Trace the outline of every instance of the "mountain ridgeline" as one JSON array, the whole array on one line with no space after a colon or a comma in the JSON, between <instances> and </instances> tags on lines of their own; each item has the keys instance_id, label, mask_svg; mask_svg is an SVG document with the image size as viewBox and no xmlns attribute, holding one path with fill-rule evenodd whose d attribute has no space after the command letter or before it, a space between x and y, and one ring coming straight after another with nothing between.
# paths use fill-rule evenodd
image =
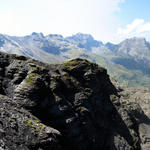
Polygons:
<instances>
[{"instance_id":1,"label":"mountain ridgeline","mask_svg":"<svg viewBox=\"0 0 150 150\"><path fill-rule=\"evenodd\" d=\"M105 44L100 41L95 40L91 35L79 33L75 35L63 38L63 36L56 34L50 34L45 36L41 33L37 33L33 32L31 35L20 37L4 35L0 34L0 51L13 54L17 54L27 56L44 62L51 63L59 63L75 58L85 58L102 66L106 68L111 77L112 77L124 85L133 86L141 86L150 87L150 43L143 38L136 38L127 39L118 44L107 43Z\"/></svg>"}]
</instances>

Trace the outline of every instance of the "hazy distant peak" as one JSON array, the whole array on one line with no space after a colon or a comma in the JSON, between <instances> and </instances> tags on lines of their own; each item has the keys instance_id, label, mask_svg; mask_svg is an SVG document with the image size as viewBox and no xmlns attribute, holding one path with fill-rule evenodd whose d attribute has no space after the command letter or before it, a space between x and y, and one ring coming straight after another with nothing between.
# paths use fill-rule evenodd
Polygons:
<instances>
[{"instance_id":1,"label":"hazy distant peak","mask_svg":"<svg viewBox=\"0 0 150 150\"><path fill-rule=\"evenodd\" d=\"M143 37L134 37L130 39L137 40L141 40L145 41L147 40Z\"/></svg>"},{"instance_id":2,"label":"hazy distant peak","mask_svg":"<svg viewBox=\"0 0 150 150\"><path fill-rule=\"evenodd\" d=\"M44 38L44 36L42 32L38 33L34 32L32 32L31 36L34 36Z\"/></svg>"},{"instance_id":3,"label":"hazy distant peak","mask_svg":"<svg viewBox=\"0 0 150 150\"><path fill-rule=\"evenodd\" d=\"M63 36L59 34L50 34L48 35L47 36L47 37L52 38L61 38L62 40Z\"/></svg>"},{"instance_id":4,"label":"hazy distant peak","mask_svg":"<svg viewBox=\"0 0 150 150\"><path fill-rule=\"evenodd\" d=\"M113 46L117 45L110 42L108 42L104 45L107 46L112 46L113 44Z\"/></svg>"},{"instance_id":5,"label":"hazy distant peak","mask_svg":"<svg viewBox=\"0 0 150 150\"><path fill-rule=\"evenodd\" d=\"M137 42L139 43L143 42L141 43L146 43L147 42L145 38L141 37L135 37L127 39L126 39L120 43L128 42L133 43Z\"/></svg>"},{"instance_id":6,"label":"hazy distant peak","mask_svg":"<svg viewBox=\"0 0 150 150\"><path fill-rule=\"evenodd\" d=\"M88 49L86 50L91 50L93 46L94 47L98 47L104 44L100 41L95 40L90 34L77 33L77 34L67 37L66 38L68 41L73 43L77 45L78 47Z\"/></svg>"},{"instance_id":7,"label":"hazy distant peak","mask_svg":"<svg viewBox=\"0 0 150 150\"><path fill-rule=\"evenodd\" d=\"M117 52L117 48L118 46L117 45L110 42L107 42L105 45L107 48L115 52L116 50Z\"/></svg>"},{"instance_id":8,"label":"hazy distant peak","mask_svg":"<svg viewBox=\"0 0 150 150\"><path fill-rule=\"evenodd\" d=\"M0 34L0 39L5 39L6 37L2 34Z\"/></svg>"},{"instance_id":9,"label":"hazy distant peak","mask_svg":"<svg viewBox=\"0 0 150 150\"><path fill-rule=\"evenodd\" d=\"M71 36L67 37L69 38L73 38L75 41L75 39L78 40L83 40L87 39L90 40L94 40L93 36L89 34L78 33L76 34L75 34Z\"/></svg>"},{"instance_id":10,"label":"hazy distant peak","mask_svg":"<svg viewBox=\"0 0 150 150\"><path fill-rule=\"evenodd\" d=\"M77 35L75 36L87 37L93 38L94 37L90 34L85 34L80 32L74 35Z\"/></svg>"}]
</instances>

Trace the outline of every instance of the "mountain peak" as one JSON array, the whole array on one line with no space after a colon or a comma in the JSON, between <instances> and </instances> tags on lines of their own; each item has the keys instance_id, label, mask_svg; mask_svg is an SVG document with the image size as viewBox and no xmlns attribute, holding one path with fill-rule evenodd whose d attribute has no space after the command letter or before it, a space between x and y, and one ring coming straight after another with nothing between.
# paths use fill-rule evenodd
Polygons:
<instances>
[{"instance_id":1,"label":"mountain peak","mask_svg":"<svg viewBox=\"0 0 150 150\"><path fill-rule=\"evenodd\" d=\"M59 34L49 34L48 37L53 38L63 38L63 36Z\"/></svg>"},{"instance_id":2,"label":"mountain peak","mask_svg":"<svg viewBox=\"0 0 150 150\"><path fill-rule=\"evenodd\" d=\"M93 46L94 47L98 47L104 44L100 41L95 40L92 36L93 35L88 34L78 33L76 34L66 38L67 40L77 45L78 47L88 49L86 50L91 50Z\"/></svg>"},{"instance_id":3,"label":"mountain peak","mask_svg":"<svg viewBox=\"0 0 150 150\"><path fill-rule=\"evenodd\" d=\"M77 40L86 40L86 39L90 40L94 40L93 36L89 34L84 34L79 32L79 33L72 35L71 37Z\"/></svg>"},{"instance_id":4,"label":"mountain peak","mask_svg":"<svg viewBox=\"0 0 150 150\"><path fill-rule=\"evenodd\" d=\"M38 33L34 32L32 32L31 36L41 37L44 38L44 36L42 32Z\"/></svg>"},{"instance_id":5,"label":"mountain peak","mask_svg":"<svg viewBox=\"0 0 150 150\"><path fill-rule=\"evenodd\" d=\"M146 39L143 37L132 37L134 38L130 38L126 39L120 43L128 42L129 43L147 43Z\"/></svg>"}]
</instances>

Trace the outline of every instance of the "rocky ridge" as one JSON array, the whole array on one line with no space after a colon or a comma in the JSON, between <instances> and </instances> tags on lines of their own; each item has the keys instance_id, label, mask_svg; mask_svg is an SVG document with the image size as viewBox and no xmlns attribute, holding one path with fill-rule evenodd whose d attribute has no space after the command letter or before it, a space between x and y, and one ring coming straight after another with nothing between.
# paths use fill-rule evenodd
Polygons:
<instances>
[{"instance_id":1,"label":"rocky ridge","mask_svg":"<svg viewBox=\"0 0 150 150\"><path fill-rule=\"evenodd\" d=\"M150 126L148 117L144 113L140 105L135 101L131 101L127 94L123 94L124 90L115 82L111 82L105 69L84 59L77 59L71 60L62 64L46 64L23 56L13 55L9 55L4 53L0 53L0 149L5 150L46 150L50 149L55 150L106 150L145 150L150 148L149 137L148 135Z\"/></svg>"}]
</instances>

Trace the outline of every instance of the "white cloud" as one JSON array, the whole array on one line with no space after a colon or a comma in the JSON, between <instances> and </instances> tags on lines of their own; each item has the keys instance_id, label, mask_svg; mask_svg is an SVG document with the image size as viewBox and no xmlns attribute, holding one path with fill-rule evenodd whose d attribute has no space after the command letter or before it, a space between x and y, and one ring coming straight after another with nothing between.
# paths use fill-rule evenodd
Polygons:
<instances>
[{"instance_id":1,"label":"white cloud","mask_svg":"<svg viewBox=\"0 0 150 150\"><path fill-rule=\"evenodd\" d=\"M145 22L144 19L135 19L131 24L125 25L127 26L123 29L124 28L118 28L117 34L118 34L121 39L129 38L134 37L144 37L148 40L150 40L150 22Z\"/></svg>"},{"instance_id":2,"label":"white cloud","mask_svg":"<svg viewBox=\"0 0 150 150\"><path fill-rule=\"evenodd\" d=\"M0 29L1 33L5 34L6 33L12 34L13 32L13 30L17 29L17 24L15 23L16 21L16 19L12 14L8 13L0 13L0 20L1 18Z\"/></svg>"},{"instance_id":3,"label":"white cloud","mask_svg":"<svg viewBox=\"0 0 150 150\"><path fill-rule=\"evenodd\" d=\"M0 29L0 33L4 33L14 35L22 35L29 34L34 31L37 32L43 32L46 34L53 33L57 33L62 34L66 36L79 32L88 33L92 34L96 39L107 41L109 40L113 40L113 37L117 28L118 21L115 16L113 12L120 11L119 7L119 3L123 2L125 0L20 0L15 0L11 1L7 0L0 3L0 16L2 16L1 20ZM7 15L5 14L9 14L9 18Z\"/></svg>"}]
</instances>

